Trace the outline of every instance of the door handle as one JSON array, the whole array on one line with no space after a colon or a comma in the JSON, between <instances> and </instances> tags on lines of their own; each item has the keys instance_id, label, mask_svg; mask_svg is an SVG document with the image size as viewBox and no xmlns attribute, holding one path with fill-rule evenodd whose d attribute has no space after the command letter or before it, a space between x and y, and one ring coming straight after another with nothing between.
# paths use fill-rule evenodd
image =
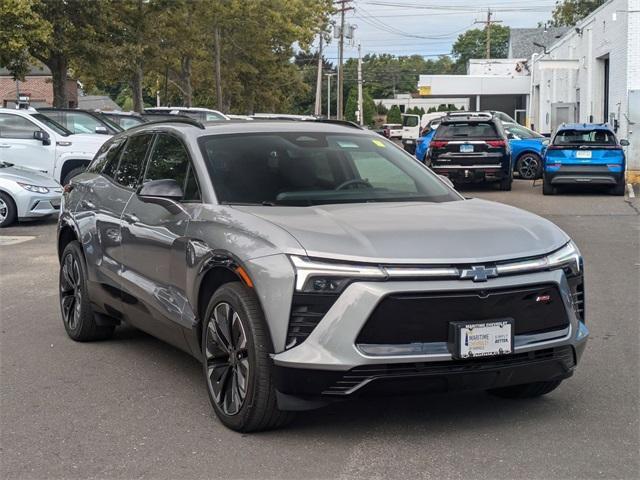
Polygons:
<instances>
[{"instance_id":1,"label":"door handle","mask_svg":"<svg viewBox=\"0 0 640 480\"><path fill-rule=\"evenodd\" d=\"M128 223L137 223L139 222L139 218L134 214L136 213L127 213L123 215L123 220L127 222Z\"/></svg>"},{"instance_id":2,"label":"door handle","mask_svg":"<svg viewBox=\"0 0 640 480\"><path fill-rule=\"evenodd\" d=\"M96 205L91 202L87 200L82 200L79 205L81 208L92 209L92 210L96 208L95 206Z\"/></svg>"},{"instance_id":3,"label":"door handle","mask_svg":"<svg viewBox=\"0 0 640 480\"><path fill-rule=\"evenodd\" d=\"M11 148L11 145L7 144L0 144L0 148Z\"/></svg>"}]
</instances>

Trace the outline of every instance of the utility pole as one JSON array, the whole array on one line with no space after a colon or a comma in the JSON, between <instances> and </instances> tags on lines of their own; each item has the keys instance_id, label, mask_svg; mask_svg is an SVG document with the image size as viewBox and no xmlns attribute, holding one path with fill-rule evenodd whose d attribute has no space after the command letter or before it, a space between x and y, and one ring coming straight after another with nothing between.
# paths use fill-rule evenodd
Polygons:
<instances>
[{"instance_id":1,"label":"utility pole","mask_svg":"<svg viewBox=\"0 0 640 480\"><path fill-rule=\"evenodd\" d=\"M323 60L323 33L325 32L320 32L319 37L318 63L317 72L316 94L314 114L317 116L321 115L322 78Z\"/></svg>"},{"instance_id":2,"label":"utility pole","mask_svg":"<svg viewBox=\"0 0 640 480\"><path fill-rule=\"evenodd\" d=\"M492 20L493 13L489 7L487 10L487 19L484 21L475 21L474 24L485 24L486 32L486 59L491 59L491 28L492 24L501 23L503 22L500 20Z\"/></svg>"},{"instance_id":3,"label":"utility pole","mask_svg":"<svg viewBox=\"0 0 640 480\"><path fill-rule=\"evenodd\" d=\"M359 123L362 127L364 125L363 112L363 90L362 67L361 46L359 42L358 47L358 64L357 73L358 95L358 117Z\"/></svg>"},{"instance_id":4,"label":"utility pole","mask_svg":"<svg viewBox=\"0 0 640 480\"><path fill-rule=\"evenodd\" d=\"M331 78L335 75L337 74L334 73L328 73L324 75L327 77L327 119L331 120Z\"/></svg>"},{"instance_id":5,"label":"utility pole","mask_svg":"<svg viewBox=\"0 0 640 480\"><path fill-rule=\"evenodd\" d=\"M344 79L343 64L344 38L345 34L344 30L345 26L345 13L354 8L348 6L350 0L338 0L335 2L342 7L336 11L340 13L341 18L340 19L339 54L338 66L337 97L337 120L343 120L343 83Z\"/></svg>"}]
</instances>

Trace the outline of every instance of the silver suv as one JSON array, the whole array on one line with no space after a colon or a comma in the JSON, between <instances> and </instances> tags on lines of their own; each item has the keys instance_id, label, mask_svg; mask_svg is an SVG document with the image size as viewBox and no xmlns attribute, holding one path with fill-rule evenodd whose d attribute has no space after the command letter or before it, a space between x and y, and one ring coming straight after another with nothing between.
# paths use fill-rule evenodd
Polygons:
<instances>
[{"instance_id":1,"label":"silver suv","mask_svg":"<svg viewBox=\"0 0 640 480\"><path fill-rule=\"evenodd\" d=\"M366 392L420 390L436 392L479 387L502 397L532 397L550 392L572 374L589 336L584 321L583 261L578 250L565 233L545 219L509 206L460 196L444 181L388 140L351 125L313 121L229 121L206 125L178 118L168 123L148 123L115 136L102 147L88 170L66 186L58 233L61 308L65 329L72 339L82 341L108 338L123 321L178 347L200 359L211 403L222 423L238 431L254 431L284 425L293 411L309 409Z\"/></svg>"}]
</instances>

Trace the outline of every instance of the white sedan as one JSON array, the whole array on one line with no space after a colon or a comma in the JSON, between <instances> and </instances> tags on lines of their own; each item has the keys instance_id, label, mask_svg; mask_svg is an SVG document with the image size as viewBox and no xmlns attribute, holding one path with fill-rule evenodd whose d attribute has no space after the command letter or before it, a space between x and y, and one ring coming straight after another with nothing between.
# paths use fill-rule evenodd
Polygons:
<instances>
[{"instance_id":1,"label":"white sedan","mask_svg":"<svg viewBox=\"0 0 640 480\"><path fill-rule=\"evenodd\" d=\"M6 227L19 220L42 218L59 213L62 192L62 186L52 178L35 170L18 166L5 162L0 162L0 228Z\"/></svg>"}]
</instances>

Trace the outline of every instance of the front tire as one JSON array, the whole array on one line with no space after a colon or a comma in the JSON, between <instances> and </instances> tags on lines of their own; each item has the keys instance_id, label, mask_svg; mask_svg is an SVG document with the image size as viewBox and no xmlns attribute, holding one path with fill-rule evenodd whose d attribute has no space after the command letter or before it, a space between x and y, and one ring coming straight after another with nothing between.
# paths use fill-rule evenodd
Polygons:
<instances>
[{"instance_id":1,"label":"front tire","mask_svg":"<svg viewBox=\"0 0 640 480\"><path fill-rule=\"evenodd\" d=\"M15 204L12 198L7 194L3 192L0 192L0 228L4 228L9 226L13 224L16 220L17 216L17 209Z\"/></svg>"},{"instance_id":2,"label":"front tire","mask_svg":"<svg viewBox=\"0 0 640 480\"><path fill-rule=\"evenodd\" d=\"M254 291L238 282L226 283L216 291L209 302L204 319L202 342L204 376L211 404L217 416L224 425L233 430L241 432L251 432L278 428L292 420L292 413L280 411L277 406L270 347L271 341L262 310Z\"/></svg>"},{"instance_id":3,"label":"front tire","mask_svg":"<svg viewBox=\"0 0 640 480\"><path fill-rule=\"evenodd\" d=\"M64 327L69 337L76 341L81 342L108 339L113 333L116 327L111 325L106 326L97 324L91 305L86 280L87 276L84 258L80 245L77 241L72 241L65 247L61 259L59 278L59 284L60 304Z\"/></svg>"},{"instance_id":4,"label":"front tire","mask_svg":"<svg viewBox=\"0 0 640 480\"><path fill-rule=\"evenodd\" d=\"M521 179L528 180L534 180L540 178L542 162L540 156L534 153L526 153L521 155L516 164L516 169Z\"/></svg>"},{"instance_id":5,"label":"front tire","mask_svg":"<svg viewBox=\"0 0 640 480\"><path fill-rule=\"evenodd\" d=\"M503 387L489 390L488 393L498 397L512 399L520 399L533 398L548 394L557 388L561 384L562 380L554 380L556 381L537 382L526 384Z\"/></svg>"}]
</instances>

